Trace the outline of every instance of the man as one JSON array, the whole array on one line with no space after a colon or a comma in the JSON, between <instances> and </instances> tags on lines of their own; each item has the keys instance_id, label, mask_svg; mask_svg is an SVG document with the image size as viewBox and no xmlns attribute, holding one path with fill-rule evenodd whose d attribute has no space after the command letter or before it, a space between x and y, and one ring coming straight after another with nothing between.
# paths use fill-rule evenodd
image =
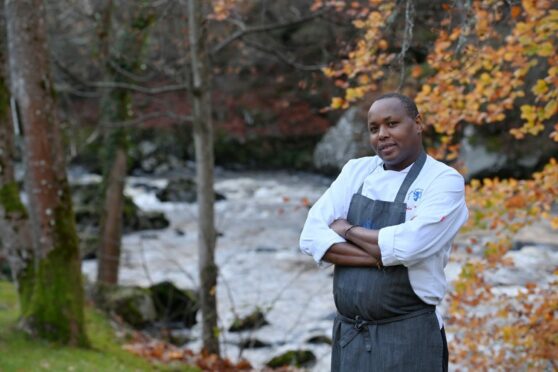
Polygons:
<instances>
[{"instance_id":1,"label":"man","mask_svg":"<svg viewBox=\"0 0 558 372\"><path fill-rule=\"evenodd\" d=\"M378 156L350 160L344 167L338 177L311 209L300 238L300 250L312 256L320 266L334 265L334 299L338 311L333 330L332 371L447 371L448 361L447 345L441 316L434 309L440 304L447 285L443 269L448 261L452 240L468 216L464 195L464 180L457 171L426 155L422 145L422 121L415 104L410 98L396 93L390 93L377 98L368 112L368 126L371 146Z\"/></svg>"}]
</instances>

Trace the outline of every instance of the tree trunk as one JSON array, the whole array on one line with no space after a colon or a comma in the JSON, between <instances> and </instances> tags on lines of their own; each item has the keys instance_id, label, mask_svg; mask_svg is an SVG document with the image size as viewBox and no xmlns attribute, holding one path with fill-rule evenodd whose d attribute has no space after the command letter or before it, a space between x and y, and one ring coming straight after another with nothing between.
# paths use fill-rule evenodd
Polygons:
<instances>
[{"instance_id":1,"label":"tree trunk","mask_svg":"<svg viewBox=\"0 0 558 372\"><path fill-rule=\"evenodd\" d=\"M18 289L20 308L25 310L28 306L33 284L33 252L27 211L21 201L19 194L20 190L15 178L13 165L15 161L14 133L9 111L9 104L10 100L5 69L6 65L5 20L3 8L5 3L1 0L0 5L0 131L0 235L3 247L11 269L12 275Z\"/></svg>"},{"instance_id":2,"label":"tree trunk","mask_svg":"<svg viewBox=\"0 0 558 372\"><path fill-rule=\"evenodd\" d=\"M219 345L217 321L217 302L216 297L217 275L218 268L215 263L214 256L216 237L214 222L214 196L213 181L214 164L213 141L213 129L211 113L211 106L209 64L206 36L206 29L203 24L202 2L198 0L189 0L188 6L189 20L189 35L191 50L192 78L192 95L195 149L197 180L198 210L198 245L200 288L200 300L202 315L202 326L203 348L210 353L219 354Z\"/></svg>"},{"instance_id":3,"label":"tree trunk","mask_svg":"<svg viewBox=\"0 0 558 372\"><path fill-rule=\"evenodd\" d=\"M98 284L117 284L118 280L119 263L123 220L125 178L127 174L128 142L128 128L104 128L104 148L105 152L104 167L104 206L101 221L101 240L99 248ZM142 54L147 38L148 30L153 21L149 8L143 5L131 9L136 12L125 26L125 31L122 35L114 44L119 45L121 49L116 53L117 57L111 56L109 48L110 38L112 34L111 25L112 1L108 0L103 13L100 35L100 43L101 57L105 66L105 79L109 81L128 82L127 78L115 71L111 64L118 64L120 68L133 74L139 72L143 56ZM131 94L123 90L114 89L107 92L103 98L102 109L102 122L107 123L124 121L131 118Z\"/></svg>"},{"instance_id":4,"label":"tree trunk","mask_svg":"<svg viewBox=\"0 0 558 372\"><path fill-rule=\"evenodd\" d=\"M98 279L98 283L111 284L118 284L118 277L120 250L123 220L123 210L124 200L123 193L125 182L127 166L127 155L125 147L118 147L112 165L106 184L107 184L104 202L103 216L101 234L101 247L99 256Z\"/></svg>"},{"instance_id":5,"label":"tree trunk","mask_svg":"<svg viewBox=\"0 0 558 372\"><path fill-rule=\"evenodd\" d=\"M39 0L6 0L5 7L12 93L19 108L24 135L26 176L25 185L29 201L29 210L35 259L34 284L29 303L22 314L21 325L30 332L43 338L76 345L86 345L87 341L85 332L83 308L84 304L78 244L70 193L66 175L65 162L57 120L54 92L50 75L43 2Z\"/></svg>"}]
</instances>

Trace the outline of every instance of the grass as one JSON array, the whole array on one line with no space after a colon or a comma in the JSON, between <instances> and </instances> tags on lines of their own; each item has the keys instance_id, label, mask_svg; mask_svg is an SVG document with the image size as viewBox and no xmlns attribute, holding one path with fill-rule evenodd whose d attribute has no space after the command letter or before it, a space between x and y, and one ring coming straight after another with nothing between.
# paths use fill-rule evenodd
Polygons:
<instances>
[{"instance_id":1,"label":"grass","mask_svg":"<svg viewBox=\"0 0 558 372\"><path fill-rule=\"evenodd\" d=\"M17 294L13 284L0 280L0 372L26 371L92 371L183 371L192 372L200 370L185 365L177 366L171 366L151 363L122 349L110 325L104 315L95 309L86 308L86 325L91 347L87 349L74 348L39 340L33 339L16 328L18 313Z\"/></svg>"}]
</instances>

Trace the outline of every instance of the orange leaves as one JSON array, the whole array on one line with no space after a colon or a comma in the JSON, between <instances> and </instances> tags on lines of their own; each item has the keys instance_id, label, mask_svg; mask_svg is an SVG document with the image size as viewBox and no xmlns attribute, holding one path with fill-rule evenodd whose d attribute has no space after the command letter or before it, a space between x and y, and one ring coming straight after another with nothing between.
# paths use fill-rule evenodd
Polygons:
<instances>
[{"instance_id":1,"label":"orange leaves","mask_svg":"<svg viewBox=\"0 0 558 372\"><path fill-rule=\"evenodd\" d=\"M181 348L165 342L157 340L151 340L142 334L136 333L134 343L124 345L123 349L147 359L154 360L165 363L174 362L181 362L187 365L195 365L205 371L220 371L224 372L228 371L251 370L254 369L248 361L241 359L238 363L234 363L230 360L221 358L214 354L210 354L203 352L199 354L195 354L189 349Z\"/></svg>"},{"instance_id":2,"label":"orange leaves","mask_svg":"<svg viewBox=\"0 0 558 372\"><path fill-rule=\"evenodd\" d=\"M219 21L223 21L229 17L230 13L235 6L237 6L237 0L212 0L211 3L212 3L213 11L209 16L210 19L214 19Z\"/></svg>"},{"instance_id":3,"label":"orange leaves","mask_svg":"<svg viewBox=\"0 0 558 372\"><path fill-rule=\"evenodd\" d=\"M388 41L384 39L382 30L394 7L396 1L376 1L369 4L368 13L352 22L355 27L362 30L363 34L356 44L355 48L349 53L348 58L333 66L323 70L327 77L342 78L343 84L337 84L345 90L344 98L334 98L329 106L333 109L347 108L349 104L362 98L367 93L376 89L378 81L385 77L383 68L391 63L396 56L388 51Z\"/></svg>"}]
</instances>

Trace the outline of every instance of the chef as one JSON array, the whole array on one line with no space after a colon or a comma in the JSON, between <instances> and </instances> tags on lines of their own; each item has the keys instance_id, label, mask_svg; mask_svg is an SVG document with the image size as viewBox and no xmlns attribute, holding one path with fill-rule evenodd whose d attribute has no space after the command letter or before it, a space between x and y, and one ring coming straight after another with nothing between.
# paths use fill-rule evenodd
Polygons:
<instances>
[{"instance_id":1,"label":"chef","mask_svg":"<svg viewBox=\"0 0 558 372\"><path fill-rule=\"evenodd\" d=\"M310 210L300 238L300 249L311 256L322 268L334 264L333 292L337 313L333 326L332 371L448 371L448 352L442 318L436 310L444 295L447 285L444 273L454 237L467 219L468 213L464 197L464 179L457 171L427 155L422 144L422 120L413 99L397 93L389 93L381 96L374 101L368 113L368 130L371 147L378 155L351 160L344 166L340 174Z\"/></svg>"}]
</instances>

